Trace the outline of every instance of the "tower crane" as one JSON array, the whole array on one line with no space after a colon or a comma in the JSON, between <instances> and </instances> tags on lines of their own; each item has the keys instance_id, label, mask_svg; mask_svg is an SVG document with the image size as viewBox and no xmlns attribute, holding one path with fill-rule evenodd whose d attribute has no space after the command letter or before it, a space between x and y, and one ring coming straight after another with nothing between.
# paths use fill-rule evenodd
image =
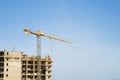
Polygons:
<instances>
[{"instance_id":1,"label":"tower crane","mask_svg":"<svg viewBox=\"0 0 120 80\"><path fill-rule=\"evenodd\" d=\"M25 28L25 29L22 30L28 35L32 34L36 36L37 38L37 80L41 80L41 36L45 37L56 40L68 43L71 43L69 44L73 43L69 40L64 39L58 36L57 36L50 34L47 33L43 31L38 30L40 31L36 31L34 32L30 30Z\"/></svg>"}]
</instances>

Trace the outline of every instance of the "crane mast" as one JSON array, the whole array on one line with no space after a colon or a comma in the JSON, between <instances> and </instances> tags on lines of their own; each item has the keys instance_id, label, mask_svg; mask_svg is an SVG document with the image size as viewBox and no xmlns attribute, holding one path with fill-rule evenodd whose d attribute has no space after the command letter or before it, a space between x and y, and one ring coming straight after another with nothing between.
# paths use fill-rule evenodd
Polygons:
<instances>
[{"instance_id":1,"label":"crane mast","mask_svg":"<svg viewBox=\"0 0 120 80\"><path fill-rule=\"evenodd\" d=\"M64 42L69 43L73 43L70 41L57 36L46 33L47 32L39 31L33 32L28 29L23 29L24 32L28 35L32 34L35 35L36 35L37 39L37 80L41 80L41 36L42 36L52 39Z\"/></svg>"},{"instance_id":2,"label":"crane mast","mask_svg":"<svg viewBox=\"0 0 120 80\"><path fill-rule=\"evenodd\" d=\"M37 36L37 80L41 80L41 57L42 59L41 52L41 42L40 44L41 40L41 37Z\"/></svg>"}]
</instances>

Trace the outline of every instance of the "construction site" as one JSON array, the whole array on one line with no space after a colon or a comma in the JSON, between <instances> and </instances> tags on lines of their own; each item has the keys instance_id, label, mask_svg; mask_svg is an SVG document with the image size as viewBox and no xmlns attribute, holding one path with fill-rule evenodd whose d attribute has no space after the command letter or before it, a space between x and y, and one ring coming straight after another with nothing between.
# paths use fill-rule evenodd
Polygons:
<instances>
[{"instance_id":1,"label":"construction site","mask_svg":"<svg viewBox=\"0 0 120 80\"><path fill-rule=\"evenodd\" d=\"M41 65L37 65L37 57L35 56L29 56L22 53L24 52L12 52L4 50L5 51L0 51L0 80L37 80L37 67L40 66L41 66L41 80L51 80L51 71L52 61L50 56L46 56L45 58L41 58Z\"/></svg>"},{"instance_id":2,"label":"construction site","mask_svg":"<svg viewBox=\"0 0 120 80\"><path fill-rule=\"evenodd\" d=\"M0 51L0 80L52 80L51 76L52 78L51 71L52 71L51 68L53 61L49 55L48 55L44 57L42 57L41 50L41 36L46 37L50 39L58 40L59 41L69 43L73 43L70 41L57 36L49 34L45 32L41 31L37 31L33 32L28 29L24 29L23 31L28 35L32 34L36 36L37 42L37 56L31 56L27 55L22 52L12 51L5 51L7 50Z\"/></svg>"}]
</instances>

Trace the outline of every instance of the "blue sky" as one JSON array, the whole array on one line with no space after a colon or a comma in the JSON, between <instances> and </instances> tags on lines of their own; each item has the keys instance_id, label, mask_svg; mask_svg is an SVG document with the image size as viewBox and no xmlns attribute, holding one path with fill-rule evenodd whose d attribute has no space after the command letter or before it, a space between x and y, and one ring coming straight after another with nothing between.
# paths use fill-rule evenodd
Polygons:
<instances>
[{"instance_id":1,"label":"blue sky","mask_svg":"<svg viewBox=\"0 0 120 80\"><path fill-rule=\"evenodd\" d=\"M43 56L48 55L48 54L52 56L54 63L53 62L52 73L52 80L113 80L120 79L120 62L119 64L120 58L120 23L120 1L118 0L33 0L11 0L13 1L7 0L1 0L0 3L0 28L1 26L0 33L0 49L3 50L5 49L9 51L13 50L13 47L15 47L16 51L22 51L29 55L35 55L36 53L36 37L32 35L31 36L27 36L23 33L22 29L24 28L28 28L34 31L37 30L43 30L43 31L69 39L73 41L73 44L68 44L53 40L50 40L46 38L42 37L42 54ZM51 44L52 45L52 49L50 49Z\"/></svg>"}]
</instances>

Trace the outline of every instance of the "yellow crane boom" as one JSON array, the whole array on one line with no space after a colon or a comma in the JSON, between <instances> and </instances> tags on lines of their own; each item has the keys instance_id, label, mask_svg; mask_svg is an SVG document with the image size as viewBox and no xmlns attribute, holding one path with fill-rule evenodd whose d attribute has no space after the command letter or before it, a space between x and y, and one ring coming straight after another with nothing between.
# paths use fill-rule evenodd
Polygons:
<instances>
[{"instance_id":1,"label":"yellow crane boom","mask_svg":"<svg viewBox=\"0 0 120 80\"><path fill-rule=\"evenodd\" d=\"M48 38L57 40L68 43L72 43L72 41L62 38L61 37L50 34L47 33L42 31L31 32L29 29L24 29L24 30L28 35L31 34L35 34L37 36L41 36L48 37Z\"/></svg>"}]
</instances>

